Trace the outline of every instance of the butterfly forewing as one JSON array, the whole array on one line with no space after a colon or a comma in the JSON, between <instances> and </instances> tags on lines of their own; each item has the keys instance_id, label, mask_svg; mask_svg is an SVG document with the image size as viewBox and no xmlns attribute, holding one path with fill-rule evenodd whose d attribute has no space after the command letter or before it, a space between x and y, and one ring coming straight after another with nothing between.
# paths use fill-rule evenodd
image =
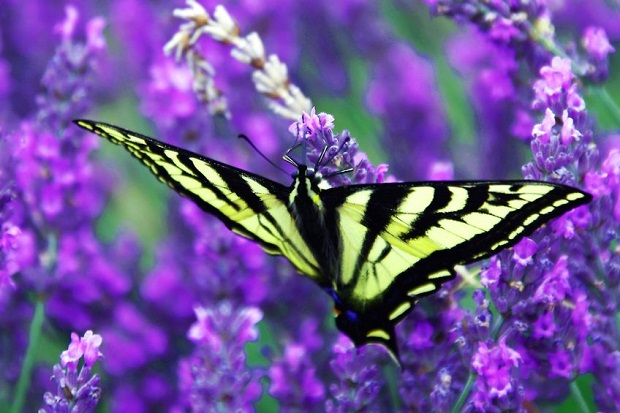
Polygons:
<instances>
[{"instance_id":1,"label":"butterfly forewing","mask_svg":"<svg viewBox=\"0 0 620 413\"><path fill-rule=\"evenodd\" d=\"M225 225L238 234L256 241L270 254L286 256L299 271L318 281L320 276L319 265L306 246L285 203L288 199L289 188L266 178L152 139L140 134L107 124L89 121L77 120L78 125L102 136L114 143L122 145L135 157L147 166L158 179L172 187L176 191L190 198L203 209L217 216Z\"/></svg>"}]
</instances>

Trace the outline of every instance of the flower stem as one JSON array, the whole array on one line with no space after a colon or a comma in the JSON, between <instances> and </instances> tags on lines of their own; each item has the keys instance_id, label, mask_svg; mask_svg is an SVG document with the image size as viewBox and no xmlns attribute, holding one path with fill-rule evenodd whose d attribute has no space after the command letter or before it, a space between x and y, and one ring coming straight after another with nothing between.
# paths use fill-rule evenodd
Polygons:
<instances>
[{"instance_id":1,"label":"flower stem","mask_svg":"<svg viewBox=\"0 0 620 413\"><path fill-rule=\"evenodd\" d=\"M583 413L590 413L590 410L581 392L581 391L575 381L572 381L570 384L571 393L576 400L579 407L579 411Z\"/></svg>"},{"instance_id":2,"label":"flower stem","mask_svg":"<svg viewBox=\"0 0 620 413\"><path fill-rule=\"evenodd\" d=\"M608 92L606 88L602 87L594 87L592 89L605 105L606 107L613 117L616 123L620 123L620 109L616 103L611 97Z\"/></svg>"},{"instance_id":3,"label":"flower stem","mask_svg":"<svg viewBox=\"0 0 620 413\"><path fill-rule=\"evenodd\" d=\"M541 37L537 39L537 41L545 49L554 55L554 56L567 57L567 55L565 51L559 47L558 46L555 41L546 37Z\"/></svg>"},{"instance_id":4,"label":"flower stem","mask_svg":"<svg viewBox=\"0 0 620 413\"><path fill-rule=\"evenodd\" d=\"M457 401L451 409L451 413L457 413L461 412L463 406L467 400L469 396L470 391L473 385L476 375L471 371L466 383Z\"/></svg>"},{"instance_id":5,"label":"flower stem","mask_svg":"<svg viewBox=\"0 0 620 413\"><path fill-rule=\"evenodd\" d=\"M30 380L36 352L41 334L44 317L44 301L39 297L36 302L33 316L29 331L29 342L23 362L19 379L17 383L13 404L9 413L18 413L22 412L28 387Z\"/></svg>"},{"instance_id":6,"label":"flower stem","mask_svg":"<svg viewBox=\"0 0 620 413\"><path fill-rule=\"evenodd\" d=\"M497 341L497 337L503 324L504 319L503 319L502 315L498 313L495 321L489 335L492 340Z\"/></svg>"}]
</instances>

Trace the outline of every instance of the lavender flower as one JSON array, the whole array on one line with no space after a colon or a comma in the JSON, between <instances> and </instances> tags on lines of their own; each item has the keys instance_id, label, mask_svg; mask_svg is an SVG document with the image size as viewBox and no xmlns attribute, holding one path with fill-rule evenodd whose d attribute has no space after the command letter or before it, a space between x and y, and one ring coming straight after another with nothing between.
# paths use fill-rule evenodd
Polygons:
<instances>
[{"instance_id":1,"label":"lavender flower","mask_svg":"<svg viewBox=\"0 0 620 413\"><path fill-rule=\"evenodd\" d=\"M304 164L308 162L317 166L319 172L334 186L355 183L380 183L384 181L387 170L387 165L380 165L375 168L368 160L365 154L358 152L358 144L352 139L347 130L338 135L333 133L334 117L325 113L316 114L314 107L309 114L304 112L299 120L289 126L289 131L297 138L293 148L302 148L302 159L304 155L308 158L295 161ZM350 178L339 172L350 169L354 177ZM323 152L326 146L327 150Z\"/></svg>"},{"instance_id":2,"label":"lavender flower","mask_svg":"<svg viewBox=\"0 0 620 413\"><path fill-rule=\"evenodd\" d=\"M212 18L199 3L194 0L187 0L188 9L175 9L175 16L189 20L164 47L168 53L176 49L177 61L185 53L189 66L194 73L196 91L201 93L205 102L209 105L211 114L226 113L226 103L220 98L221 92L215 88L213 80L214 69L206 60L191 47L199 38L203 34L208 34L216 40L225 44L234 45L230 55L238 60L255 68L252 77L257 90L272 100L268 101L271 109L279 115L291 118L295 118L301 110L309 110L310 102L303 94L299 88L291 83L287 75L287 68L279 59L277 55L266 56L264 47L260 38L255 32L243 37L239 35L240 29L225 8L221 5L216 6Z\"/></svg>"},{"instance_id":3,"label":"lavender flower","mask_svg":"<svg viewBox=\"0 0 620 413\"><path fill-rule=\"evenodd\" d=\"M562 403L569 393L588 392L596 404L588 410L614 411L620 403L619 333L617 323L620 265L616 244L620 210L620 159L617 134L604 132L595 121L614 111L613 98L603 104L610 112L596 111L596 100L616 92L606 80L617 69L608 61L620 34L617 12L607 1L571 2L426 1L433 12L470 29L455 28L451 41L438 18L427 22L419 3L403 0L386 6L363 0L304 2L284 1L240 2L220 7L191 0L171 18L172 11L166 2L112 1L97 4L115 47L104 48L102 19L89 19L91 4L78 0L69 9L37 0L8 1L0 20L0 214L0 323L4 345L0 355L1 405L32 411L44 395L45 412L79 407L91 412L100 396L112 411L254 410L271 396L283 410L323 411L517 411ZM69 122L92 108L104 110L94 118L133 128L130 108L137 106L152 123L157 138L270 177L276 172L231 137L244 132L271 159L296 146L289 156L316 169L334 185L383 182L409 178L458 179L513 177L521 164L524 177L581 186L595 197L593 202L561 217L483 265L478 282L478 267L458 268L459 278L420 303L397 328L403 371L392 368L384 352L371 345L358 350L332 327L330 298L282 260L270 259L259 247L230 233L190 202L171 195L167 218L151 215L153 202L139 179L127 172L116 147L91 160L99 141L78 134ZM44 393L50 383L46 368L33 362L47 357L34 353L41 333L47 341L96 327L108 349L101 365L105 386L89 372L96 354L76 337L54 371L54 391ZM116 228L127 223L127 205L170 229L161 240L139 226L140 238ZM462 80L473 115L468 126L445 114L454 84ZM392 163L394 176L369 161L384 157ZM442 45L458 78L447 81ZM372 153L374 135L379 135L384 154ZM578 378L587 372L594 379L591 391ZM178 65L161 52L167 38L167 51L180 57ZM335 126L353 129L360 143ZM589 84L598 83L598 94L589 93ZM531 155L524 159L524 144L529 144ZM109 205L109 193L121 194ZM318 163L323 146L329 149Z\"/></svg>"},{"instance_id":4,"label":"lavender flower","mask_svg":"<svg viewBox=\"0 0 620 413\"><path fill-rule=\"evenodd\" d=\"M103 356L99 349L102 343L102 337L89 330L81 338L75 333L71 333L71 342L66 350L60 354L60 364L55 364L52 378L57 384L56 394L47 391L44 396L44 407L39 412L94 412L101 398L102 392L99 375L92 373L92 366ZM78 370L79 362L83 358L82 367Z\"/></svg>"},{"instance_id":5,"label":"lavender flower","mask_svg":"<svg viewBox=\"0 0 620 413\"><path fill-rule=\"evenodd\" d=\"M180 363L179 370L181 389L185 397L185 402L194 412L209 411L253 411L252 404L261 393L258 374L245 365L246 358L243 349L245 343L258 339L258 332L256 325L262 318L262 312L256 308L233 309L229 302L222 302L214 309L194 308L197 319L188 332L188 339L195 344L196 348L191 356Z\"/></svg>"},{"instance_id":6,"label":"lavender flower","mask_svg":"<svg viewBox=\"0 0 620 413\"><path fill-rule=\"evenodd\" d=\"M96 139L80 137L75 129L67 127L73 119L90 106L91 77L105 45L102 35L103 20L96 18L87 22L83 36L79 29L79 14L75 8L67 7L65 20L55 28L61 42L43 77L41 94L37 100L33 117L17 124L8 136L12 151L9 155L10 174L2 175L2 179L12 179L15 188L10 213L3 217L3 228L8 230L13 239L7 239L9 271L14 272L15 292L7 300L3 290L3 309L13 316L2 318L3 331L11 331L9 339L18 353L3 352L3 363L8 373L4 378L15 391L14 410L19 411L24 402L31 404L25 397L28 383L34 388L42 385L30 378L33 367L31 349L35 348L45 315L60 328L87 329L94 324L103 325L113 322L106 314L121 314L113 309L131 290L131 271L136 268L138 248L128 237L118 239L118 244L104 245L94 234L95 219L101 213L110 185L110 176L92 165L88 157L98 143ZM113 364L117 361L122 352L115 352L109 357ZM33 319L29 336L26 328L29 317ZM28 296L42 297L33 302ZM142 348L151 345L141 342ZM44 303L47 314L43 313Z\"/></svg>"},{"instance_id":7,"label":"lavender flower","mask_svg":"<svg viewBox=\"0 0 620 413\"><path fill-rule=\"evenodd\" d=\"M582 40L582 44L591 67L588 71L587 77L597 82L600 82L606 79L608 74L608 55L616 50L610 44L605 31L601 28L589 26L584 32Z\"/></svg>"},{"instance_id":8,"label":"lavender flower","mask_svg":"<svg viewBox=\"0 0 620 413\"><path fill-rule=\"evenodd\" d=\"M12 276L16 274L20 268L20 261L16 253L19 249L20 238L22 232L20 228L9 221L8 218L10 214L11 202L15 196L13 188L7 186L0 189L0 288L0 308L4 308L7 296L10 295L15 286ZM2 150L3 146L0 146L0 150Z\"/></svg>"},{"instance_id":9,"label":"lavender flower","mask_svg":"<svg viewBox=\"0 0 620 413\"><path fill-rule=\"evenodd\" d=\"M505 337L499 341L497 346L490 349L486 343L480 342L472 360L472 367L478 375L476 382L476 392L473 396L473 404L480 411L490 411L489 406L494 404L498 406L496 411L509 410L518 410L522 402L521 397L522 390L516 387L515 380L511 372L511 367L518 367L521 360L521 354L505 345Z\"/></svg>"},{"instance_id":10,"label":"lavender flower","mask_svg":"<svg viewBox=\"0 0 620 413\"><path fill-rule=\"evenodd\" d=\"M275 360L269 369L268 374L271 381L269 393L279 401L280 408L284 410L295 410L312 408L317 406L325 397L325 387L321 381L317 376L316 367L311 363L307 353L308 349L306 344L293 343L289 343L285 348L283 356Z\"/></svg>"},{"instance_id":11,"label":"lavender flower","mask_svg":"<svg viewBox=\"0 0 620 413\"><path fill-rule=\"evenodd\" d=\"M343 412L354 412L371 411L379 408L381 400L379 396L383 385L377 364L378 354L372 346L356 349L347 337L340 335L338 341L334 346L335 358L330 361L330 367L337 379L329 388L332 397L326 401L325 410L330 413Z\"/></svg>"},{"instance_id":12,"label":"lavender flower","mask_svg":"<svg viewBox=\"0 0 620 413\"><path fill-rule=\"evenodd\" d=\"M465 316L465 311L455 305L449 285L438 294L437 299L415 308L401 323L397 329L398 337L401 344L401 360L403 369L398 389L405 411L418 410L430 410L447 413L455 403L458 392L464 385L467 378L467 368L460 362L461 358L454 345L459 335L454 331L454 324Z\"/></svg>"}]
</instances>

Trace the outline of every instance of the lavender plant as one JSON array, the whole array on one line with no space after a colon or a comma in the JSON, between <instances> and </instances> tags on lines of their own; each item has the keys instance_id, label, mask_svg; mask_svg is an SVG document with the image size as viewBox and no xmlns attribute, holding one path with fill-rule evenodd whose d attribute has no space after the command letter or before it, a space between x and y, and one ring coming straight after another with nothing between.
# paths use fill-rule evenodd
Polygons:
<instances>
[{"instance_id":1,"label":"lavender plant","mask_svg":"<svg viewBox=\"0 0 620 413\"><path fill-rule=\"evenodd\" d=\"M368 0L228 2L224 7L209 1L171 4L138 0L111 0L97 3L75 1L73 7L32 0L26 3L9 1L0 17L0 272L0 410L93 411L97 401L111 411L343 411L575 411L615 411L620 404L619 337L617 324L620 265L617 250L620 190L619 112L615 100L617 64L607 65L619 35L619 11L603 0L576 4L539 1L405 1L376 3ZM190 202L170 194L165 218L151 213L166 193L151 194L138 173L129 173L118 151L92 159L100 143L69 125L72 118L93 117L141 131L136 118L150 119L154 137L264 175L277 173L234 137L243 132L270 158L278 158L300 138L309 142L309 162L315 162L324 144L328 145L324 175L351 165L355 173L333 175L333 185L419 179L525 178L565 183L585 189L595 201L564 216L484 264L458 269L459 278L422 302L398 327L403 370L396 369L380 347L357 349L333 328L329 298L282 260L267 257L259 247L230 233ZM143 226L128 228L121 203L168 227L164 236L152 240ZM70 332L78 332L58 366L51 367ZM93 361L100 360L100 375L90 375ZM603 130L598 122L602 117L615 130Z\"/></svg>"},{"instance_id":2,"label":"lavender plant","mask_svg":"<svg viewBox=\"0 0 620 413\"><path fill-rule=\"evenodd\" d=\"M92 374L92 367L103 356L99 349L102 343L102 337L89 330L81 338L75 333L71 333L71 342L66 350L60 354L60 363L53 366L53 378L57 385L56 394L46 392L43 398L45 407L39 410L39 413L56 412L93 412L101 397L100 378L98 374ZM78 366L83 357L83 363L78 372Z\"/></svg>"}]
</instances>

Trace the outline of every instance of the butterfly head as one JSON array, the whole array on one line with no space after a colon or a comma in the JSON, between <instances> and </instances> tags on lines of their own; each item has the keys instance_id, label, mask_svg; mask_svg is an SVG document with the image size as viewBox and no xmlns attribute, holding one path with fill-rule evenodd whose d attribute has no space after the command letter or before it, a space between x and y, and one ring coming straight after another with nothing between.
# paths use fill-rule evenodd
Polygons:
<instances>
[{"instance_id":1,"label":"butterfly head","mask_svg":"<svg viewBox=\"0 0 620 413\"><path fill-rule=\"evenodd\" d=\"M297 186L299 181L304 181L303 185L306 189L306 193L314 195L318 194L322 190L331 188L331 186L323 177L322 173L313 168L306 165L300 164L292 174L294 181L293 185Z\"/></svg>"},{"instance_id":2,"label":"butterfly head","mask_svg":"<svg viewBox=\"0 0 620 413\"><path fill-rule=\"evenodd\" d=\"M325 144L322 148L320 152L315 149L310 152L306 152L305 148L307 144L306 140L302 140L287 151L283 158L287 162L296 167L292 175L295 180L303 177L309 180L312 184L321 189L327 189L335 185L340 185L335 181L328 183L331 178L353 171L355 169L347 164L343 164L340 156L345 147L342 145L338 147ZM296 160L291 154L296 150L301 147L301 160Z\"/></svg>"}]
</instances>

